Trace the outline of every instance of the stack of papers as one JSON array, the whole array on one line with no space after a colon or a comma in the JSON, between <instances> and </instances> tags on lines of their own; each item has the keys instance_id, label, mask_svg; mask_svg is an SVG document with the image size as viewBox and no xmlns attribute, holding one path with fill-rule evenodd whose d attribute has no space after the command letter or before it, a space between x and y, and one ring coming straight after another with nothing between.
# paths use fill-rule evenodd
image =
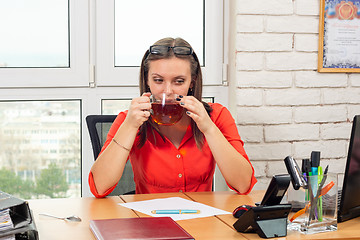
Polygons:
<instances>
[{"instance_id":1,"label":"stack of papers","mask_svg":"<svg viewBox=\"0 0 360 240\"><path fill-rule=\"evenodd\" d=\"M0 231L5 231L9 230L14 229L13 223L10 216L10 209L2 209L4 210L0 210ZM4 237L0 237L0 240L15 240L15 235L12 234Z\"/></svg>"},{"instance_id":2,"label":"stack of papers","mask_svg":"<svg viewBox=\"0 0 360 240\"><path fill-rule=\"evenodd\" d=\"M12 221L10 217L10 209L2 209L4 210L0 210L0 231L4 231L15 228L14 227Z\"/></svg>"},{"instance_id":3,"label":"stack of papers","mask_svg":"<svg viewBox=\"0 0 360 240\"><path fill-rule=\"evenodd\" d=\"M22 199L18 198L0 190L0 240L9 239L8 236L15 235L15 238L19 239L38 240L38 234L28 202Z\"/></svg>"},{"instance_id":4,"label":"stack of papers","mask_svg":"<svg viewBox=\"0 0 360 240\"><path fill-rule=\"evenodd\" d=\"M0 240L16 240L15 235L7 235L9 236L0 237Z\"/></svg>"}]
</instances>

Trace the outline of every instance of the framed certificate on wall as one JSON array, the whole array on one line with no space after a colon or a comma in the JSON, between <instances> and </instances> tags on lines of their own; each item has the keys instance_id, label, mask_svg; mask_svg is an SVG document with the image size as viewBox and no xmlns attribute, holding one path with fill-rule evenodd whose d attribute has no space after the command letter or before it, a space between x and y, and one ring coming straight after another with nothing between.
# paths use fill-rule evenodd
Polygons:
<instances>
[{"instance_id":1,"label":"framed certificate on wall","mask_svg":"<svg viewBox=\"0 0 360 240\"><path fill-rule=\"evenodd\" d=\"M360 0L320 0L319 46L318 53L318 72L360 72Z\"/></svg>"}]
</instances>

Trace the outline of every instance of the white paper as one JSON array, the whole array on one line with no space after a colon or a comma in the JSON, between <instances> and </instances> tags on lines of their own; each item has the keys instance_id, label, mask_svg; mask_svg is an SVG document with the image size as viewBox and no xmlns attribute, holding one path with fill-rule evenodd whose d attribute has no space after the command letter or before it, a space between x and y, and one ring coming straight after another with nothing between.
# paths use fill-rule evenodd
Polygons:
<instances>
[{"instance_id":1,"label":"white paper","mask_svg":"<svg viewBox=\"0 0 360 240\"><path fill-rule=\"evenodd\" d=\"M196 218L207 217L217 215L230 214L232 213L219 209L200 203L192 201L179 197L170 197L172 198L155 199L151 200L141 201L126 203L119 203L119 205L135 210L154 217L170 217L175 221L179 220L183 220ZM200 210L200 213L196 214L152 214L151 211L154 210L168 210L171 209L187 209Z\"/></svg>"},{"instance_id":2,"label":"white paper","mask_svg":"<svg viewBox=\"0 0 360 240\"><path fill-rule=\"evenodd\" d=\"M360 29L359 27L360 23L360 19L356 19L350 20L327 19L325 24L324 47L324 67L343 67L347 64L351 66L360 67L360 61L359 57L360 51Z\"/></svg>"}]
</instances>

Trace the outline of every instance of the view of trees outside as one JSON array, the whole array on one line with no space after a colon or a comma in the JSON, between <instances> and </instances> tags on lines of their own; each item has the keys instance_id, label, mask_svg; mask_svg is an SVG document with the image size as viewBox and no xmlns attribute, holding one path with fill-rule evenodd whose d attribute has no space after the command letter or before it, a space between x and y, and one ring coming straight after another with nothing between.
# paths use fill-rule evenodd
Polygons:
<instances>
[{"instance_id":1,"label":"view of trees outside","mask_svg":"<svg viewBox=\"0 0 360 240\"><path fill-rule=\"evenodd\" d=\"M0 102L0 190L25 199L42 198L71 197L81 197L81 191L81 113L80 100L67 100L59 101L4 101Z\"/></svg>"}]
</instances>

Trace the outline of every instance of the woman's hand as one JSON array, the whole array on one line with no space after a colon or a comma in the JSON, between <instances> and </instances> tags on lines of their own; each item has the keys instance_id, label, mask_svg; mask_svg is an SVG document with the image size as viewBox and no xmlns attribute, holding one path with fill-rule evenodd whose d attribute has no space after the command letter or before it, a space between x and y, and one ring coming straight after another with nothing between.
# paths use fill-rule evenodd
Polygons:
<instances>
[{"instance_id":1,"label":"woman's hand","mask_svg":"<svg viewBox=\"0 0 360 240\"><path fill-rule=\"evenodd\" d=\"M197 125L200 131L204 133L204 134L209 130L214 127L215 127L215 125L208 114L202 102L201 102L194 97L192 96L183 96L180 101L180 105L184 107L187 115L193 119Z\"/></svg>"},{"instance_id":2,"label":"woman's hand","mask_svg":"<svg viewBox=\"0 0 360 240\"><path fill-rule=\"evenodd\" d=\"M100 154L91 169L92 174L98 195L104 194L108 189L116 184L122 176L125 166L127 160L136 137L137 132L140 126L149 118L151 109L150 98L151 93L145 93L140 97L134 98L131 102L127 115L123 123L119 127L113 138L116 141L111 141L104 151Z\"/></svg>"},{"instance_id":3,"label":"woman's hand","mask_svg":"<svg viewBox=\"0 0 360 240\"><path fill-rule=\"evenodd\" d=\"M128 126L131 126L137 129L146 121L147 121L150 115L150 111L151 107L150 99L151 93L147 92L143 93L141 97L136 98L132 99L131 104L129 108L128 113L124 122L125 124L125 121Z\"/></svg>"},{"instance_id":4,"label":"woman's hand","mask_svg":"<svg viewBox=\"0 0 360 240\"><path fill-rule=\"evenodd\" d=\"M186 109L186 114L194 120L200 130L204 135L214 158L226 182L240 193L246 193L249 189L251 185L253 171L249 162L232 146L209 116L202 102L198 101L194 96L185 96L180 99L180 105ZM232 128L236 131L236 125Z\"/></svg>"}]
</instances>

